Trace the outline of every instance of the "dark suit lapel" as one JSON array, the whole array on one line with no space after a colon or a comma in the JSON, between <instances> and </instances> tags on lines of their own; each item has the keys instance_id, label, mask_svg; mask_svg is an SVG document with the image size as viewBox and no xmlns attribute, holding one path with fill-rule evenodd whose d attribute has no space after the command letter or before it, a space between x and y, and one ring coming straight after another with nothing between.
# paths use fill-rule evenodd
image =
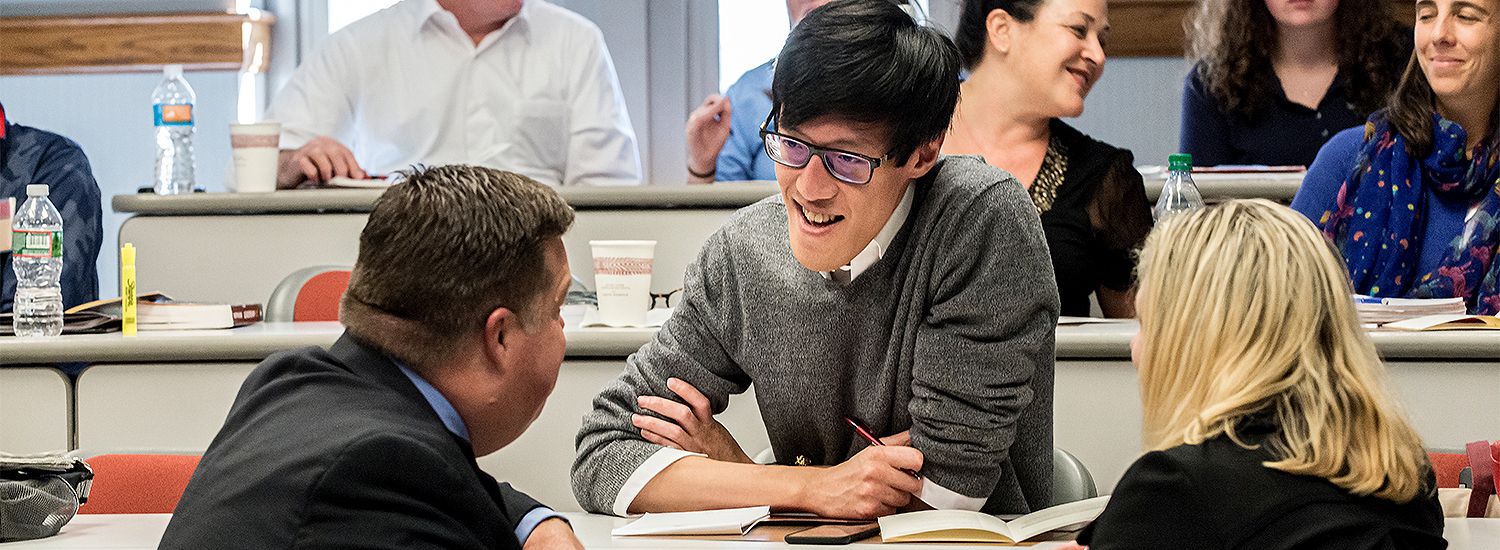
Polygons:
<instances>
[{"instance_id":1,"label":"dark suit lapel","mask_svg":"<svg viewBox=\"0 0 1500 550\"><path fill-rule=\"evenodd\" d=\"M412 414L427 421L434 431L448 434L453 444L453 449L467 464L488 496L493 502L496 515L500 520L497 526L505 532L497 533L499 540L514 540L514 534L507 529L516 522L506 512L505 500L495 479L481 470L475 458L471 444L448 430L426 399L388 356L346 331L328 351L351 372L359 376L389 387L412 405Z\"/></svg>"}]
</instances>

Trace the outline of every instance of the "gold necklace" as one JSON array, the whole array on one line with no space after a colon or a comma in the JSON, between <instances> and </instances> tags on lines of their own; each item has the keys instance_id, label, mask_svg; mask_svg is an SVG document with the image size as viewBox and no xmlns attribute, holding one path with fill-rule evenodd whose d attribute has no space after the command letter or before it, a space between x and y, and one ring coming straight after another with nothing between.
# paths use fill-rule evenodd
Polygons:
<instances>
[{"instance_id":1,"label":"gold necklace","mask_svg":"<svg viewBox=\"0 0 1500 550\"><path fill-rule=\"evenodd\" d=\"M1049 144L1041 167L1035 180L1028 190L1030 196L1040 215L1050 210L1055 202L1057 191L1063 184L1068 162L1066 147L1054 133L1049 139Z\"/></svg>"}]
</instances>

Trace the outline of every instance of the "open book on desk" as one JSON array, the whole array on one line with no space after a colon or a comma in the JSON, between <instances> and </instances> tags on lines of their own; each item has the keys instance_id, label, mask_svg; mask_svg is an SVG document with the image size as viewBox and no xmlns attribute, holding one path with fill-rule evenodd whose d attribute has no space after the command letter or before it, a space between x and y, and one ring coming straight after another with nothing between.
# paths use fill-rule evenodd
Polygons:
<instances>
[{"instance_id":1,"label":"open book on desk","mask_svg":"<svg viewBox=\"0 0 1500 550\"><path fill-rule=\"evenodd\" d=\"M1379 328L1400 331L1437 331L1460 330L1500 330L1500 319L1494 316L1458 314L1443 314L1439 315L1428 315L1384 324Z\"/></svg>"},{"instance_id":2,"label":"open book on desk","mask_svg":"<svg viewBox=\"0 0 1500 550\"><path fill-rule=\"evenodd\" d=\"M888 543L925 542L1001 543L1021 542L1041 534L1093 520L1101 513L1108 501L1107 495L1046 508L1008 521L984 513L961 510L928 510L887 516L879 519L882 541Z\"/></svg>"}]
</instances>

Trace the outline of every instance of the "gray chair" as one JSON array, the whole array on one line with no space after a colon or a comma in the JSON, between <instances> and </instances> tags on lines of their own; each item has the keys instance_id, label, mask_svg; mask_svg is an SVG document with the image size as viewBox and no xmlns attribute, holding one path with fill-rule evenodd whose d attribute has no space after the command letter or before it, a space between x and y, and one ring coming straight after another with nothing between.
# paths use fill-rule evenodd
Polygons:
<instances>
[{"instance_id":1,"label":"gray chair","mask_svg":"<svg viewBox=\"0 0 1500 550\"><path fill-rule=\"evenodd\" d=\"M1053 461L1052 506L1092 498L1099 495L1093 477L1083 463L1069 452L1059 448L1054 448Z\"/></svg>"}]
</instances>

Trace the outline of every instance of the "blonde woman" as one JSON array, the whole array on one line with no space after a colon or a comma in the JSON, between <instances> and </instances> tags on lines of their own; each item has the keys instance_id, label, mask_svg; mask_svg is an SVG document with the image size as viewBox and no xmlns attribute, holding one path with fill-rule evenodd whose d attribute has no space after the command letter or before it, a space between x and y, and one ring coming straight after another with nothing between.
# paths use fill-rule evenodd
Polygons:
<instances>
[{"instance_id":1,"label":"blonde woman","mask_svg":"<svg viewBox=\"0 0 1500 550\"><path fill-rule=\"evenodd\" d=\"M1268 550L1284 548L1393 549L1444 548L1442 514L1423 445L1385 387L1382 363L1355 318L1347 276L1338 258L1316 229L1295 211L1264 200L1234 201L1167 220L1150 235L1141 254L1137 309L1142 329L1132 343L1132 359L1139 370L1147 453L1126 472L1105 512L1079 538L1094 550L1133 548L1238 548Z\"/></svg>"}]
</instances>

